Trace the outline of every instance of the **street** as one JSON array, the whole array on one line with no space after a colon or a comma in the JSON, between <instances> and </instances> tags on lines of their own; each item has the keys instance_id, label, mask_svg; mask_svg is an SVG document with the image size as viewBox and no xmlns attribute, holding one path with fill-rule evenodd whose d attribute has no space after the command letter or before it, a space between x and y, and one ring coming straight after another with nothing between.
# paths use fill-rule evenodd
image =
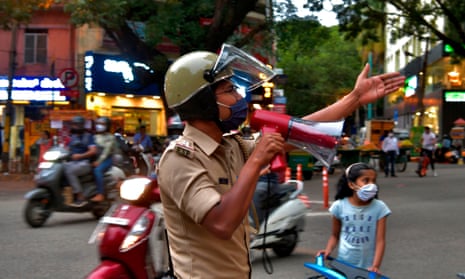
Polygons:
<instances>
[{"instance_id":1,"label":"street","mask_svg":"<svg viewBox=\"0 0 465 279\"><path fill-rule=\"evenodd\" d=\"M380 197L393 211L387 222L387 247L381 271L390 278L456 278L456 272L465 272L465 224L463 214L465 210L465 201L464 165L437 165L439 177L428 176L420 179L414 172L415 164L410 162L407 170L394 178L385 178L382 172L378 173L378 185L380 189ZM52 278L67 279L82 278L98 264L96 247L88 244L87 241L97 222L90 213L79 214L67 213L54 213L42 228L30 229L23 220L22 213L24 203L23 194L32 186L15 188L12 182L0 180L0 228L2 232L0 240L2 251L0 255L0 279L29 278L39 279ZM331 228L330 217L322 203L322 181L320 173L316 173L311 180L305 181L305 191L309 196L312 203L312 210L308 213L306 228L294 253L286 258L277 258L272 251L268 252L271 264L264 269L262 251L253 251L253 278L305 278L316 274L304 267L304 262L313 261L315 252L325 247ZM337 169L334 174L329 175L330 202L335 194L334 186L342 171ZM271 269L273 273L267 274Z\"/></svg>"}]
</instances>

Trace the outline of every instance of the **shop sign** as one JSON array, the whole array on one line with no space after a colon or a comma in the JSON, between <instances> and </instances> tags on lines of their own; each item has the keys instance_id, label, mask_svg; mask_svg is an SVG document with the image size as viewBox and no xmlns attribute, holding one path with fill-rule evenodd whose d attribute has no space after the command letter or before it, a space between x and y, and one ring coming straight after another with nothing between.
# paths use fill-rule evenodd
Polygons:
<instances>
[{"instance_id":1,"label":"shop sign","mask_svg":"<svg viewBox=\"0 0 465 279\"><path fill-rule=\"evenodd\" d=\"M11 94L11 100L26 101L66 101L66 96L61 96L60 92L67 89L62 83L59 78L41 77L37 77L17 76L13 78ZM0 100L8 100L8 90L9 82L8 77L0 76Z\"/></svg>"},{"instance_id":2,"label":"shop sign","mask_svg":"<svg viewBox=\"0 0 465 279\"><path fill-rule=\"evenodd\" d=\"M148 83L145 81L154 79L155 71L145 64L140 62L132 62L127 60L120 56L114 55L99 54L91 52L87 52L85 58L85 62L84 85L86 92L101 92L119 94L149 95L154 96L160 96L160 91L158 83Z\"/></svg>"},{"instance_id":3,"label":"shop sign","mask_svg":"<svg viewBox=\"0 0 465 279\"><path fill-rule=\"evenodd\" d=\"M418 79L416 75L406 78L404 87L405 97L409 97L415 95L416 90L418 86Z\"/></svg>"},{"instance_id":4,"label":"shop sign","mask_svg":"<svg viewBox=\"0 0 465 279\"><path fill-rule=\"evenodd\" d=\"M445 91L444 94L444 98L446 102L465 102L465 91Z\"/></svg>"}]
</instances>

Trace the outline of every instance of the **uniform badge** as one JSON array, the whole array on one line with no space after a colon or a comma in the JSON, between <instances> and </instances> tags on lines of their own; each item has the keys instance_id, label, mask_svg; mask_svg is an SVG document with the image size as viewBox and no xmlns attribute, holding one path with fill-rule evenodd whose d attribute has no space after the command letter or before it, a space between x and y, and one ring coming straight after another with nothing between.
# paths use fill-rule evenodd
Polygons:
<instances>
[{"instance_id":1,"label":"uniform badge","mask_svg":"<svg viewBox=\"0 0 465 279\"><path fill-rule=\"evenodd\" d=\"M175 150L176 152L181 155L185 157L190 158L192 159L194 156L194 145L192 141L184 139L178 139L177 141L176 139Z\"/></svg>"}]
</instances>

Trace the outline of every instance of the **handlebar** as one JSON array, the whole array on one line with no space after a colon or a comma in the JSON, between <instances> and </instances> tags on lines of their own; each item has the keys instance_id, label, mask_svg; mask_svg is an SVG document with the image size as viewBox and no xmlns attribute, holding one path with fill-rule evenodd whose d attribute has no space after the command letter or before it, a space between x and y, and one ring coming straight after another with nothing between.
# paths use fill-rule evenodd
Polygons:
<instances>
[{"instance_id":1,"label":"handlebar","mask_svg":"<svg viewBox=\"0 0 465 279\"><path fill-rule=\"evenodd\" d=\"M284 184L288 184L295 183L296 185L296 190L290 195L290 199L294 199L303 191L303 187L304 185L303 181L297 180L288 180L284 182L286 183Z\"/></svg>"}]
</instances>

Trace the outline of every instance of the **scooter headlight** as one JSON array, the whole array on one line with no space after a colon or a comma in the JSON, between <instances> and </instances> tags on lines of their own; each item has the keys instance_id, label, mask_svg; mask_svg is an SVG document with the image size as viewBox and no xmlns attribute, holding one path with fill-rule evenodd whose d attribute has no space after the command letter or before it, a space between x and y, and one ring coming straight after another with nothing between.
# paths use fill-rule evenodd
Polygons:
<instances>
[{"instance_id":1,"label":"scooter headlight","mask_svg":"<svg viewBox=\"0 0 465 279\"><path fill-rule=\"evenodd\" d=\"M43 156L44 160L49 161L54 161L58 159L60 157L61 153L59 150L50 150L46 152L45 152Z\"/></svg>"},{"instance_id":2,"label":"scooter headlight","mask_svg":"<svg viewBox=\"0 0 465 279\"><path fill-rule=\"evenodd\" d=\"M151 182L152 182L149 178L143 177L137 177L135 178L131 178L126 180L121 184L120 189L120 197L126 200L131 201L135 201L139 199L144 193L146 189L146 188L150 187Z\"/></svg>"},{"instance_id":3,"label":"scooter headlight","mask_svg":"<svg viewBox=\"0 0 465 279\"><path fill-rule=\"evenodd\" d=\"M120 247L120 252L125 252L131 249L136 246L142 241L149 236L152 229L154 223L155 215L149 211L145 212L136 222L132 228L130 232L126 237Z\"/></svg>"}]
</instances>

